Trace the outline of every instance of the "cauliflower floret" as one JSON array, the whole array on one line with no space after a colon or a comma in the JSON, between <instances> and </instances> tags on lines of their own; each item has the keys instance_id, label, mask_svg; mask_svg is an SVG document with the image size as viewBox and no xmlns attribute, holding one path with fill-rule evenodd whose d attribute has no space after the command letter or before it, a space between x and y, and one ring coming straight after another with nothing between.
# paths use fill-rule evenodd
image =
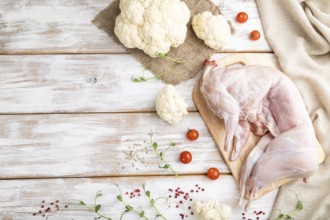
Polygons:
<instances>
[{"instance_id":1,"label":"cauliflower floret","mask_svg":"<svg viewBox=\"0 0 330 220\"><path fill-rule=\"evenodd\" d=\"M200 201L195 202L192 207L195 213L199 216L201 220L228 220L230 219L232 214L231 209L228 205L222 205L216 200L210 200L202 204Z\"/></svg>"},{"instance_id":2,"label":"cauliflower floret","mask_svg":"<svg viewBox=\"0 0 330 220\"><path fill-rule=\"evenodd\" d=\"M225 45L229 40L231 36L231 32L230 27L228 23L222 15L211 15L213 14L205 10L205 12L197 14L197 15L193 17L192 24L193 29L195 33L199 39L203 40L206 45L214 49L219 49Z\"/></svg>"},{"instance_id":3,"label":"cauliflower floret","mask_svg":"<svg viewBox=\"0 0 330 220\"><path fill-rule=\"evenodd\" d=\"M176 91L174 86L172 85L165 85L164 87L158 94L155 101L156 109L157 112L160 117L167 122L172 125L176 124L182 119L183 115L184 115L188 114L187 109L187 104L177 91Z\"/></svg>"},{"instance_id":4,"label":"cauliflower floret","mask_svg":"<svg viewBox=\"0 0 330 220\"><path fill-rule=\"evenodd\" d=\"M137 48L143 50L145 53L154 58L158 56L158 54L165 54L169 51L171 47L176 47L183 43L185 39L187 30L186 26L190 18L190 13L189 9L185 3L178 0L164 0L160 1L152 0L121 0L119 6L122 12L116 17L114 32L121 42L128 48Z\"/></svg>"}]
</instances>

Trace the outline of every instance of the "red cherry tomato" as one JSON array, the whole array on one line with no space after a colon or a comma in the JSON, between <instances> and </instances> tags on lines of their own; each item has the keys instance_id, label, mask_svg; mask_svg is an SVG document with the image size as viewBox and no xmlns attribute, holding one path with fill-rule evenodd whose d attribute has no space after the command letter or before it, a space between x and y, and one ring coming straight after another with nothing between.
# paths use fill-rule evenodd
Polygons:
<instances>
[{"instance_id":1,"label":"red cherry tomato","mask_svg":"<svg viewBox=\"0 0 330 220\"><path fill-rule=\"evenodd\" d=\"M219 170L216 168L213 167L209 169L207 173L207 177L212 180L215 180L219 178L220 174Z\"/></svg>"},{"instance_id":2,"label":"red cherry tomato","mask_svg":"<svg viewBox=\"0 0 330 220\"><path fill-rule=\"evenodd\" d=\"M256 40L260 39L260 32L256 30L255 30L251 32L249 38L252 40Z\"/></svg>"},{"instance_id":3,"label":"red cherry tomato","mask_svg":"<svg viewBox=\"0 0 330 220\"><path fill-rule=\"evenodd\" d=\"M191 162L192 160L192 154L188 151L183 151L180 155L180 161L185 164L187 164Z\"/></svg>"},{"instance_id":4,"label":"red cherry tomato","mask_svg":"<svg viewBox=\"0 0 330 220\"><path fill-rule=\"evenodd\" d=\"M186 135L188 139L192 141L197 140L199 136L199 132L197 130L193 129L188 129L187 133Z\"/></svg>"},{"instance_id":5,"label":"red cherry tomato","mask_svg":"<svg viewBox=\"0 0 330 220\"><path fill-rule=\"evenodd\" d=\"M244 12L239 12L236 17L237 22L241 23L245 23L248 19L248 14Z\"/></svg>"}]
</instances>

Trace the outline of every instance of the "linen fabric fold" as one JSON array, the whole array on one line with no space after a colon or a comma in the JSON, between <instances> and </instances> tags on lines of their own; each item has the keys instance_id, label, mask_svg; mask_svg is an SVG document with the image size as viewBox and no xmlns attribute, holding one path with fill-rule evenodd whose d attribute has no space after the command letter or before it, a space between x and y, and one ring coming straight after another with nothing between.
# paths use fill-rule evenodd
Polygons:
<instances>
[{"instance_id":1,"label":"linen fabric fold","mask_svg":"<svg viewBox=\"0 0 330 220\"><path fill-rule=\"evenodd\" d=\"M261 0L256 0L267 40L276 55L283 70L292 80L295 83L303 97L306 106L312 120L317 137L325 151L326 157L318 172L310 178L306 185L301 179L281 187L277 200L274 205L270 220L276 218L280 209L282 213L289 213L295 209L297 202L296 193L302 201L304 209L294 215L294 219L305 220L319 220L328 219L330 214L330 116L330 0L279 0L275 1Z\"/></svg>"}]
</instances>

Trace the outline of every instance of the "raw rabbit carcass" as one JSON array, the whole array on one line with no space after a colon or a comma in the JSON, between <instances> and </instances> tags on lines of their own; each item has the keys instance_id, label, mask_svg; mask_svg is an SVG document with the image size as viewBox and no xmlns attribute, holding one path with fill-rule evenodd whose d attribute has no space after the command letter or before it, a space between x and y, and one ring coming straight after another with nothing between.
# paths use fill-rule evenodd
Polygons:
<instances>
[{"instance_id":1,"label":"raw rabbit carcass","mask_svg":"<svg viewBox=\"0 0 330 220\"><path fill-rule=\"evenodd\" d=\"M201 91L209 107L213 113L224 120L226 131L224 150L228 151L231 147L231 160L235 160L246 143L251 131L262 137L245 160L241 168L240 178L241 198L246 194L250 201L261 188L272 182L282 178L306 178L312 175L318 168L318 164L316 146L317 142L311 121L301 96L294 84L280 71L270 67L254 65L240 66L218 67L214 60L206 60L201 86Z\"/></svg>"}]
</instances>

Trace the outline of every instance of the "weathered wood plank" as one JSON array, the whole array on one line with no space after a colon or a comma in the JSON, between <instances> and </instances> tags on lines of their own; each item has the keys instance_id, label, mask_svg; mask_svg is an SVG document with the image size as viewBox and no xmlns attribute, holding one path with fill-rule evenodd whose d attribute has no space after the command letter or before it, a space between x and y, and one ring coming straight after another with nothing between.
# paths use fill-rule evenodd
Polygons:
<instances>
[{"instance_id":1,"label":"weathered wood plank","mask_svg":"<svg viewBox=\"0 0 330 220\"><path fill-rule=\"evenodd\" d=\"M102 31L98 30L91 22L94 17L112 1L98 0L58 0L54 1L32 0L17 1L7 0L0 1L0 54L17 54L74 53L126 53L126 50L119 46ZM264 37L257 41L250 41L247 34L254 29L258 29L262 31L260 19L255 1L246 1L245 3L241 0L226 2L222 0L213 0L214 4L221 4L221 9L226 18L232 22L236 30L236 34L232 38L230 42L222 50L223 52L246 51L263 51L261 52L272 51ZM236 14L241 10L245 11L251 16L246 24L238 24L235 20Z\"/></svg>"},{"instance_id":2,"label":"weathered wood plank","mask_svg":"<svg viewBox=\"0 0 330 220\"><path fill-rule=\"evenodd\" d=\"M27 113L48 113L71 112L119 112L142 111L154 111L154 100L157 94L165 84L156 80L152 80L145 83L134 83L129 79L133 76L139 76L143 71L143 67L130 55L45 55L15 56L0 56L0 114ZM176 88L189 105L189 110L196 110L191 97L193 87L199 77L199 75L193 79L183 82ZM272 54L257 54L261 57L267 57L276 63L276 57ZM216 59L228 54L215 54ZM146 71L145 77L153 76L150 72Z\"/></svg>"},{"instance_id":3,"label":"weathered wood plank","mask_svg":"<svg viewBox=\"0 0 330 220\"><path fill-rule=\"evenodd\" d=\"M38 55L34 56L0 56L0 113L33 113L82 112L105 112L128 111L147 111L154 110L154 100L158 92L163 88L164 84L161 81L153 80L147 83L135 83L131 81L131 76L140 76L144 68L130 55ZM189 104L189 109L194 109L191 97L191 93L194 82L192 79L179 85L178 90ZM149 77L153 76L150 72L146 72L145 76Z\"/></svg>"},{"instance_id":4,"label":"weathered wood plank","mask_svg":"<svg viewBox=\"0 0 330 220\"><path fill-rule=\"evenodd\" d=\"M173 142L177 144L178 148L171 148L166 154L167 161L181 174L197 174L206 173L208 169L213 166L217 167L224 173L229 173L227 167L223 161L216 146L198 113L189 113L179 124L172 126L163 121L154 113L128 113L124 114L62 114L32 115L0 115L0 178L32 178L55 177L70 177L136 175L149 175L158 174L171 175L170 171L158 168L158 158L152 150L148 133L152 130L157 133L154 138L159 144L159 150L163 150ZM179 153L184 150L189 150L193 155L193 162L187 165L182 164L179 160ZM198 129L201 135L197 141L188 141L185 136L188 127Z\"/></svg>"},{"instance_id":5,"label":"weathered wood plank","mask_svg":"<svg viewBox=\"0 0 330 220\"><path fill-rule=\"evenodd\" d=\"M62 208L68 201L77 203L82 200L87 204L93 204L95 195L97 191L102 190L103 196L98 200L102 206L100 212L105 215L115 220L119 219L124 207L116 198L118 194L118 190L114 184L120 184L123 193L125 201L137 209L141 206L145 211L145 215L150 219L154 219L156 213L150 206L148 201L143 193L141 185L145 183L146 188L151 191L151 197L155 198L159 196L163 196L167 197L173 194L168 191L170 188L175 190L178 186L183 192L188 192L193 201L187 201L183 199L183 204L180 204L178 199L171 198L167 201L161 201L157 202L157 206L167 219L181 219L179 215L181 213L187 214L189 219L193 220L197 219L196 214L191 215L191 210L187 209L196 201L205 201L211 199L217 199L222 203L231 206L233 213L232 219L242 219L242 208L237 204L239 195L239 191L233 179L230 175L223 175L217 181L212 181L203 176L165 177L113 178L99 178L89 179L85 178L77 179L57 179L35 180L4 180L0 181L0 219L5 220L16 219L14 220L27 219L43 219L39 214L33 217L33 214L50 206L52 210L50 214L46 214L50 219L69 220L73 219L86 220L94 219L94 213L81 206L72 204L67 208ZM256 215L253 211L262 211L266 214L258 216L260 220L267 220L277 193L277 189L253 202L249 211L245 215L246 219L250 218L256 219ZM131 192L136 189L141 189L141 196L130 199L124 192ZM190 193L190 189L196 189L195 183L206 190L196 193ZM136 215L128 214L123 219L139 219ZM55 209L56 200L59 200L60 211L53 211ZM45 207L41 209L43 199L45 202ZM49 204L54 201L54 205ZM175 205L179 205L178 209Z\"/></svg>"},{"instance_id":6,"label":"weathered wood plank","mask_svg":"<svg viewBox=\"0 0 330 220\"><path fill-rule=\"evenodd\" d=\"M271 52L272 50L268 44L267 40L266 40L256 3L254 0L236 0L232 1L218 0L213 0L213 2L217 3L220 7L222 13L226 19L230 21L236 31L234 35L231 39L229 43L223 48L224 52ZM240 23L236 22L236 17L239 12L246 12L249 17L246 23ZM249 33L254 30L258 30L260 32L261 36L259 40L255 41L249 40Z\"/></svg>"}]
</instances>

